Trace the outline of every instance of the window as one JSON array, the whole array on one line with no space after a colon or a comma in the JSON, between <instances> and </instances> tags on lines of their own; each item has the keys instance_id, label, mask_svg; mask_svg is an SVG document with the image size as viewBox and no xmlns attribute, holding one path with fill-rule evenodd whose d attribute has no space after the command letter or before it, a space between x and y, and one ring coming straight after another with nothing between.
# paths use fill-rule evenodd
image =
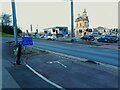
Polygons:
<instances>
[{"instance_id":1,"label":"window","mask_svg":"<svg viewBox=\"0 0 120 90\"><path fill-rule=\"evenodd\" d=\"M76 35L78 36L78 31L76 31Z\"/></svg>"},{"instance_id":2,"label":"window","mask_svg":"<svg viewBox=\"0 0 120 90\"><path fill-rule=\"evenodd\" d=\"M106 30L103 31L106 32Z\"/></svg>"},{"instance_id":3,"label":"window","mask_svg":"<svg viewBox=\"0 0 120 90\"><path fill-rule=\"evenodd\" d=\"M64 29L64 32L66 32L66 29Z\"/></svg>"},{"instance_id":4,"label":"window","mask_svg":"<svg viewBox=\"0 0 120 90\"><path fill-rule=\"evenodd\" d=\"M82 30L80 28L79 33L82 33Z\"/></svg>"},{"instance_id":5,"label":"window","mask_svg":"<svg viewBox=\"0 0 120 90\"><path fill-rule=\"evenodd\" d=\"M55 29L53 29L53 32L55 32Z\"/></svg>"},{"instance_id":6,"label":"window","mask_svg":"<svg viewBox=\"0 0 120 90\"><path fill-rule=\"evenodd\" d=\"M92 29L89 29L89 32L92 32Z\"/></svg>"},{"instance_id":7,"label":"window","mask_svg":"<svg viewBox=\"0 0 120 90\"><path fill-rule=\"evenodd\" d=\"M58 34L58 31L56 29L56 34Z\"/></svg>"},{"instance_id":8,"label":"window","mask_svg":"<svg viewBox=\"0 0 120 90\"><path fill-rule=\"evenodd\" d=\"M85 23L85 27L89 26L88 25L86 21Z\"/></svg>"},{"instance_id":9,"label":"window","mask_svg":"<svg viewBox=\"0 0 120 90\"><path fill-rule=\"evenodd\" d=\"M63 30L62 26L60 29L59 27L59 30Z\"/></svg>"},{"instance_id":10,"label":"window","mask_svg":"<svg viewBox=\"0 0 120 90\"><path fill-rule=\"evenodd\" d=\"M76 27L78 27L78 23L77 22Z\"/></svg>"},{"instance_id":11,"label":"window","mask_svg":"<svg viewBox=\"0 0 120 90\"><path fill-rule=\"evenodd\" d=\"M44 33L47 33L47 31L44 31Z\"/></svg>"},{"instance_id":12,"label":"window","mask_svg":"<svg viewBox=\"0 0 120 90\"><path fill-rule=\"evenodd\" d=\"M80 22L80 27L82 27L82 24Z\"/></svg>"},{"instance_id":13,"label":"window","mask_svg":"<svg viewBox=\"0 0 120 90\"><path fill-rule=\"evenodd\" d=\"M86 29L87 33L89 30L90 29Z\"/></svg>"}]
</instances>

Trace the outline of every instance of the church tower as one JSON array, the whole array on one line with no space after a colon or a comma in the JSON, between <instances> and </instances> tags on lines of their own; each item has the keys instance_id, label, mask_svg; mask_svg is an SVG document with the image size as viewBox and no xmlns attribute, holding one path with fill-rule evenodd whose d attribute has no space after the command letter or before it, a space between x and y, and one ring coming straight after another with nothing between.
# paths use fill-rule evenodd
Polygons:
<instances>
[{"instance_id":1,"label":"church tower","mask_svg":"<svg viewBox=\"0 0 120 90\"><path fill-rule=\"evenodd\" d=\"M86 29L89 27L89 19L88 18L86 9L84 9L83 16L83 21L85 30Z\"/></svg>"},{"instance_id":2,"label":"church tower","mask_svg":"<svg viewBox=\"0 0 120 90\"><path fill-rule=\"evenodd\" d=\"M88 33L89 23L89 19L88 18L86 9L85 8L81 16L79 13L78 16L75 21L76 25L75 30L75 35L76 37L81 36L87 35Z\"/></svg>"},{"instance_id":3,"label":"church tower","mask_svg":"<svg viewBox=\"0 0 120 90\"><path fill-rule=\"evenodd\" d=\"M83 16L87 16L87 13L86 9L84 9Z\"/></svg>"}]
</instances>

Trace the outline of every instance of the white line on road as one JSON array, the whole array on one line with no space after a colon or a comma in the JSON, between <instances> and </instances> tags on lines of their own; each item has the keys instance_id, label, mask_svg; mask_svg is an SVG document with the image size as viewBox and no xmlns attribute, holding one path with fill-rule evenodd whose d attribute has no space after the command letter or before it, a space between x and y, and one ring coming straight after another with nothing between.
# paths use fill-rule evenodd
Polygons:
<instances>
[{"instance_id":1,"label":"white line on road","mask_svg":"<svg viewBox=\"0 0 120 90\"><path fill-rule=\"evenodd\" d=\"M74 56L68 55L61 53L48 50L39 48L37 47L33 47L34 49L41 50L51 53L62 56L67 57L74 59L81 60L79 61L84 61L84 62L88 60L88 59L76 57Z\"/></svg>"},{"instance_id":2,"label":"white line on road","mask_svg":"<svg viewBox=\"0 0 120 90\"><path fill-rule=\"evenodd\" d=\"M52 64L53 63L57 63L66 68L68 66L66 66L60 62L58 61L52 61L54 62L50 61L52 62L46 62Z\"/></svg>"},{"instance_id":3,"label":"white line on road","mask_svg":"<svg viewBox=\"0 0 120 90\"><path fill-rule=\"evenodd\" d=\"M27 64L25 65L34 73L45 81L54 86L57 88L61 89L62 90L66 90L64 88L53 82L49 80L36 71L31 67Z\"/></svg>"},{"instance_id":4,"label":"white line on road","mask_svg":"<svg viewBox=\"0 0 120 90\"><path fill-rule=\"evenodd\" d=\"M66 66L58 61L55 62L61 65L66 68L68 66Z\"/></svg>"},{"instance_id":5,"label":"white line on road","mask_svg":"<svg viewBox=\"0 0 120 90\"><path fill-rule=\"evenodd\" d=\"M85 62L89 60L85 58L74 57L76 56L67 55L62 53L61 53L48 50L39 48L37 47L32 47L39 50L45 50L47 52L52 53L58 55L67 57L81 61ZM103 63L95 61L95 62L100 64L101 65L106 66L104 67L108 67L120 70L117 66L115 66L108 64Z\"/></svg>"}]
</instances>

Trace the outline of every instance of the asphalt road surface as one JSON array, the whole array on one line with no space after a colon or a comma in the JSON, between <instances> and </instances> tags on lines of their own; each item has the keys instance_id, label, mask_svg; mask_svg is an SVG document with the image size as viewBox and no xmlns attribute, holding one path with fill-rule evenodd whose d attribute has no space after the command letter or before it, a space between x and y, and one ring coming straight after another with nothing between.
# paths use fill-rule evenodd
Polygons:
<instances>
[{"instance_id":1,"label":"asphalt road surface","mask_svg":"<svg viewBox=\"0 0 120 90\"><path fill-rule=\"evenodd\" d=\"M26 60L27 64L31 67L36 71L40 73L50 80L56 83L64 88L113 88L117 88L119 83L118 82L118 73L117 69L112 68L108 68L104 66L96 64L87 63L78 61L74 59L71 60L71 58L58 55L50 53L46 53L46 54L41 53L41 54L33 56L32 56ZM94 89L90 89L92 90Z\"/></svg>"},{"instance_id":2,"label":"asphalt road surface","mask_svg":"<svg viewBox=\"0 0 120 90\"><path fill-rule=\"evenodd\" d=\"M17 90L15 89L20 90L22 90L18 88L32 88L29 90L34 90L34 88L53 88L51 89L55 88L54 86L48 83L44 80L40 78L29 69L23 64L19 65L12 65L14 64L10 62L16 61L14 60L16 59L11 57L11 53L13 52L13 44L0 43L2 44L2 86L3 90L14 90L12 89ZM23 60L22 56L21 59L22 60Z\"/></svg>"},{"instance_id":3,"label":"asphalt road surface","mask_svg":"<svg viewBox=\"0 0 120 90\"><path fill-rule=\"evenodd\" d=\"M100 47L96 47L92 46L94 47L88 46L75 44L64 42L53 41L45 40L34 40L34 42L33 46L39 48L49 50L56 52L62 53L67 55L76 56L74 57L84 58L89 60L96 61L103 63L109 64L111 65L118 66L118 50L110 49ZM13 38L3 38L3 41L7 41L14 40Z\"/></svg>"},{"instance_id":4,"label":"asphalt road surface","mask_svg":"<svg viewBox=\"0 0 120 90\"><path fill-rule=\"evenodd\" d=\"M49 79L60 85L69 88L71 85L71 89L73 87L89 87L87 88L93 87L97 87L95 88L101 87L114 88L118 87L118 73L113 71L111 72L108 70L104 68L102 69L93 68L89 65L85 64L86 65L74 63L69 61L69 62L57 57L55 58L52 56L48 57L44 57L44 59L39 60L41 59L39 57L33 56L35 57L31 57L28 63L31 67L32 67L37 71L41 73ZM3 61L2 64L6 71L8 71L12 77L21 88L44 88L46 87L51 88L55 88L56 87L52 86L51 85L40 78L35 74L29 70L26 66L22 65L18 66L10 66L5 62L12 59L10 56L11 54L12 49L13 48L7 47L11 45L5 46L3 43L2 48L3 55L2 53L3 59L2 57ZM95 49L97 49L97 47L92 47L82 46L74 44L59 42L47 41L41 40L39 41L34 41L34 47L37 47L47 49L54 51L55 49L58 53L59 52L66 54L71 55L75 56L74 52L79 52L79 50L79 49L83 48L80 52L84 51L83 49L87 49L86 51L92 52L92 51L88 51L93 48L93 53L94 52L96 52ZM8 74L4 73L3 72L3 80L2 80L6 87L7 83L6 82L10 83L11 86L11 80L7 79L6 76ZM59 59L59 63L55 63L51 64L50 62L54 62L54 58L55 60ZM113 49L102 49L98 48L100 50L108 51L108 50L112 52L113 53L111 50ZM5 38L3 41L4 42L11 40L9 38L9 40ZM118 52L113 50L115 54L116 52ZM49 62L50 58L52 58L51 61L50 60ZM45 58L48 58L48 59L45 60ZM71 82L75 82L74 84ZM65 64L66 66L66 67L64 66ZM67 82L64 82L65 80ZM78 48L79 46L80 48ZM4 70L2 71L4 72ZM72 79L71 77L72 75ZM64 81L62 81L63 79ZM98 83L99 81L99 85ZM17 88L17 85L16 86ZM82 86L79 86L80 85Z\"/></svg>"},{"instance_id":5,"label":"asphalt road surface","mask_svg":"<svg viewBox=\"0 0 120 90\"><path fill-rule=\"evenodd\" d=\"M109 49L98 47L85 46L76 44L68 43L64 42L48 41L44 40L40 40L38 41L34 41L34 45L32 46L36 47L49 50L65 54L77 57L83 58L94 61L98 61L99 62L113 65L118 66L118 52L117 50Z\"/></svg>"}]
</instances>

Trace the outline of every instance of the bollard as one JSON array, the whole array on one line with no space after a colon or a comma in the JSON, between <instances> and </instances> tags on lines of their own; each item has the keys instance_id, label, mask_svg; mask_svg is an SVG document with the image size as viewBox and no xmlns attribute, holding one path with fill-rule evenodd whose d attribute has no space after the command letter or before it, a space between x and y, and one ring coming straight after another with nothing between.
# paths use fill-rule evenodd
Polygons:
<instances>
[{"instance_id":1,"label":"bollard","mask_svg":"<svg viewBox=\"0 0 120 90\"><path fill-rule=\"evenodd\" d=\"M18 48L17 56L16 63L18 65L20 65L21 61L20 60L21 56L21 52L22 46L21 44L18 44L17 48Z\"/></svg>"}]
</instances>

